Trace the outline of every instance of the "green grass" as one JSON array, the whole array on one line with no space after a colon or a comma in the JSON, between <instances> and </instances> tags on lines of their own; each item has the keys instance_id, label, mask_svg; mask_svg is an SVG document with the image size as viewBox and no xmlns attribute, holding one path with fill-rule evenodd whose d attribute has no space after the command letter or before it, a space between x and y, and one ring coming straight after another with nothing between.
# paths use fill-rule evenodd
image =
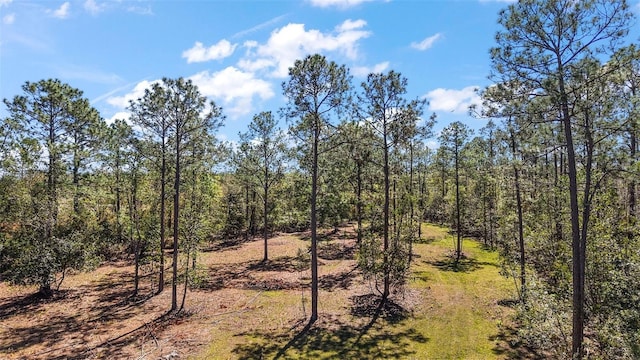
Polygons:
<instances>
[{"instance_id":1,"label":"green grass","mask_svg":"<svg viewBox=\"0 0 640 360\"><path fill-rule=\"evenodd\" d=\"M449 256L453 249L453 238L444 228L423 224L423 238L428 241L414 245L415 258L404 299L400 293L381 310L376 297L367 295L369 288L358 278L350 288L320 292L320 319L309 329L305 328L310 306L307 291L304 296L304 311L301 290L286 290L247 294L247 299L256 297L249 307L241 312L231 314L214 322L209 347L199 358L232 359L310 359L499 359L507 346L498 339L501 330L498 325L507 319L512 310L498 305L498 301L513 297L512 283L499 274L498 253L485 250L475 241L466 238L463 245L464 259L456 266ZM320 272L329 270L329 266Z\"/></svg>"},{"instance_id":2,"label":"green grass","mask_svg":"<svg viewBox=\"0 0 640 360\"><path fill-rule=\"evenodd\" d=\"M480 243L466 238L463 243L463 251L466 256L456 267L452 258L448 256L453 251L453 237L447 234L445 229L430 225L424 225L423 233L435 237L434 241L428 244L415 244L414 251L421 256L415 260L413 269L414 273L410 286L415 289L428 289L425 295L425 307L418 316L408 322L431 340L427 342L415 344L417 353L424 358L450 359L471 358L495 358L497 349L495 341L489 340L500 332L498 325L510 310L497 305L499 300L512 297L512 283L499 274L499 258L497 253L484 250Z\"/></svg>"}]
</instances>

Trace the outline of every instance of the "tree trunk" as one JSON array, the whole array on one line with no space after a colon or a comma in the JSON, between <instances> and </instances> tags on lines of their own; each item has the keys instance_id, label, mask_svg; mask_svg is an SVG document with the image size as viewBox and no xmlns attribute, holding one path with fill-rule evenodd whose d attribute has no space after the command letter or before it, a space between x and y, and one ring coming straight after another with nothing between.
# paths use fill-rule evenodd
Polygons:
<instances>
[{"instance_id":1,"label":"tree trunk","mask_svg":"<svg viewBox=\"0 0 640 360\"><path fill-rule=\"evenodd\" d=\"M177 309L177 293L178 271L178 255L179 233L179 213L180 179L180 139L181 135L178 125L176 128L176 157L175 168L174 191L173 216L173 268L172 291L172 305L171 309L172 311Z\"/></svg>"},{"instance_id":2,"label":"tree trunk","mask_svg":"<svg viewBox=\"0 0 640 360\"><path fill-rule=\"evenodd\" d=\"M179 310L181 312L184 308L188 286L189 266L188 261L186 261L185 264L184 268L185 272L185 278L182 297L181 304ZM188 250L186 256L187 260L188 259L190 254L188 253L192 250Z\"/></svg>"},{"instance_id":3,"label":"tree trunk","mask_svg":"<svg viewBox=\"0 0 640 360\"><path fill-rule=\"evenodd\" d=\"M245 235L245 240L248 240L249 236L250 228L251 230L252 226L250 214L250 208L249 189L249 185L247 181L245 184L245 222L246 226Z\"/></svg>"},{"instance_id":4,"label":"tree trunk","mask_svg":"<svg viewBox=\"0 0 640 360\"><path fill-rule=\"evenodd\" d=\"M135 228L136 235L135 248L135 263L134 284L134 288L133 297L137 296L139 289L139 265L141 250L141 236L140 231L138 211L137 201L137 190L138 188L137 175L134 175L132 193L131 215L131 219Z\"/></svg>"},{"instance_id":5,"label":"tree trunk","mask_svg":"<svg viewBox=\"0 0 640 360\"><path fill-rule=\"evenodd\" d=\"M561 99L561 103L562 119L567 150L567 160L569 180L570 204L571 229L572 237L572 270L573 295L572 297L573 307L572 326L573 324L572 337L572 356L579 359L583 359L584 315L584 263L581 234L580 232L578 195L576 162L574 149L571 119L567 96L564 85L564 80L561 74L558 80ZM560 64L558 72L560 74L564 73Z\"/></svg>"},{"instance_id":6,"label":"tree trunk","mask_svg":"<svg viewBox=\"0 0 640 360\"><path fill-rule=\"evenodd\" d=\"M630 140L630 159L632 163L635 163L637 156L637 151L638 147L637 140L638 131L637 126L637 119L631 117L630 122L629 136ZM629 214L632 224L635 224L637 220L636 217L636 177L632 177L629 183L628 189L629 199ZM637 96L636 92L636 87L632 85L631 92L633 97ZM631 238L633 236L631 232L628 233Z\"/></svg>"},{"instance_id":7,"label":"tree trunk","mask_svg":"<svg viewBox=\"0 0 640 360\"><path fill-rule=\"evenodd\" d=\"M520 174L517 166L514 162L514 176L516 195L516 199L518 222L518 240L520 256L520 277L521 289L520 293L522 302L526 302L526 289L525 248L523 230L523 216L520 181ZM514 159L516 158L517 147L514 134L512 129L510 129L510 136L511 148Z\"/></svg>"},{"instance_id":8,"label":"tree trunk","mask_svg":"<svg viewBox=\"0 0 640 360\"><path fill-rule=\"evenodd\" d=\"M456 265L460 261L461 255L461 249L462 245L461 238L461 213L460 204L459 181L459 158L458 139L456 136L455 143L455 152L454 154L455 172L456 202L456 231L457 235L456 252Z\"/></svg>"},{"instance_id":9,"label":"tree trunk","mask_svg":"<svg viewBox=\"0 0 640 360\"><path fill-rule=\"evenodd\" d=\"M407 268L409 268L411 264L412 260L413 243L414 229L414 205L413 182L413 141L410 144L410 176L409 183L410 205L410 217L409 226L411 235L409 238L409 244L408 259Z\"/></svg>"},{"instance_id":10,"label":"tree trunk","mask_svg":"<svg viewBox=\"0 0 640 360\"><path fill-rule=\"evenodd\" d=\"M121 209L121 199L120 176L120 154L119 149L116 153L115 174L115 179L116 183L115 188L115 197L116 195L115 204L116 227L116 231L118 236L118 242L121 243L122 241L122 226L120 217Z\"/></svg>"},{"instance_id":11,"label":"tree trunk","mask_svg":"<svg viewBox=\"0 0 640 360\"><path fill-rule=\"evenodd\" d=\"M320 132L319 115L316 115L314 121L315 122L313 132L314 130L312 149L312 177L311 200L311 211L310 215L311 225L311 284L311 313L310 324L314 323L318 317L318 271L317 248L317 221L316 206L317 196L318 174L318 144Z\"/></svg>"},{"instance_id":12,"label":"tree trunk","mask_svg":"<svg viewBox=\"0 0 640 360\"><path fill-rule=\"evenodd\" d=\"M357 160L356 165L356 176L357 176L356 180L357 182L356 193L357 203L356 201L357 223L357 242L358 248L361 244L362 238L362 220L363 218L362 211L362 165L361 160Z\"/></svg>"},{"instance_id":13,"label":"tree trunk","mask_svg":"<svg viewBox=\"0 0 640 360\"><path fill-rule=\"evenodd\" d=\"M268 188L269 190L268 181L268 171L265 166L265 181L263 189L264 194L263 203L263 228L264 250L264 255L263 262L267 263L268 259L268 201Z\"/></svg>"},{"instance_id":14,"label":"tree trunk","mask_svg":"<svg viewBox=\"0 0 640 360\"><path fill-rule=\"evenodd\" d=\"M49 122L49 135L48 139L49 143L49 159L47 173L48 208L47 210L49 211L47 225L47 239L51 240L53 236L53 232L57 225L58 212L57 205L57 150L55 149L56 143L56 138L53 119ZM49 286L49 292L50 290L50 284Z\"/></svg>"},{"instance_id":15,"label":"tree trunk","mask_svg":"<svg viewBox=\"0 0 640 360\"><path fill-rule=\"evenodd\" d=\"M161 174L160 207L160 241L159 252L160 256L159 263L159 270L158 289L157 294L161 293L164 289L164 269L165 265L164 258L165 234L165 222L166 204L165 199L166 195L166 191L165 187L167 166L166 165L166 146L165 139L163 136L162 145Z\"/></svg>"},{"instance_id":16,"label":"tree trunk","mask_svg":"<svg viewBox=\"0 0 640 360\"><path fill-rule=\"evenodd\" d=\"M72 177L72 181L74 189L73 200L73 206L74 216L78 216L80 212L80 186L79 181L80 161L77 153L77 149L74 149L73 162Z\"/></svg>"},{"instance_id":17,"label":"tree trunk","mask_svg":"<svg viewBox=\"0 0 640 360\"><path fill-rule=\"evenodd\" d=\"M388 256L389 248L389 234L390 200L390 183L389 154L388 155L389 150L387 140L386 127L383 133L384 155L383 171L384 181L384 194L383 217L383 257L384 287L382 296L383 300L387 299L390 292L389 285L390 287L389 260Z\"/></svg>"}]
</instances>

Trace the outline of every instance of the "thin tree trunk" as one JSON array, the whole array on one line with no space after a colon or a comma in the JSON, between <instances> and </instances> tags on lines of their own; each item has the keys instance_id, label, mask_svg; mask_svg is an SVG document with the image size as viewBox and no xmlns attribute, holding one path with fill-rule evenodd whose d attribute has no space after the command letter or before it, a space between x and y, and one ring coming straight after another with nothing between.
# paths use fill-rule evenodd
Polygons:
<instances>
[{"instance_id":1,"label":"thin tree trunk","mask_svg":"<svg viewBox=\"0 0 640 360\"><path fill-rule=\"evenodd\" d=\"M268 169L265 165L265 180L263 190L263 196L264 194L263 203L263 228L264 250L264 254L263 263L268 261L268 204L268 192L269 188L268 181L269 181L268 176Z\"/></svg>"},{"instance_id":2,"label":"thin tree trunk","mask_svg":"<svg viewBox=\"0 0 640 360\"><path fill-rule=\"evenodd\" d=\"M520 256L520 277L521 289L520 293L522 302L526 302L526 288L525 249L523 229L523 215L521 193L520 174L517 166L514 162L513 171L514 169L514 176L516 195L516 199L518 222L518 240ZM510 138L512 153L515 159L517 152L517 147L514 134L512 129L510 129Z\"/></svg>"},{"instance_id":3,"label":"thin tree trunk","mask_svg":"<svg viewBox=\"0 0 640 360\"><path fill-rule=\"evenodd\" d=\"M116 227L116 231L118 236L118 242L121 243L122 241L122 226L120 217L121 215L121 199L120 178L121 174L120 173L120 154L119 149L116 154L115 173L115 179L116 183L115 190L116 194L115 205Z\"/></svg>"},{"instance_id":4,"label":"thin tree trunk","mask_svg":"<svg viewBox=\"0 0 640 360\"><path fill-rule=\"evenodd\" d=\"M409 226L411 235L409 238L409 250L407 268L409 268L411 264L412 260L413 243L414 229L414 205L413 182L413 177L414 173L413 168L413 141L410 144L410 176L409 183L410 205L410 219Z\"/></svg>"},{"instance_id":5,"label":"thin tree trunk","mask_svg":"<svg viewBox=\"0 0 640 360\"><path fill-rule=\"evenodd\" d=\"M250 214L250 208L249 189L249 185L247 181L245 184L245 221L246 225L245 238L246 241L249 237L249 233L252 226Z\"/></svg>"},{"instance_id":6,"label":"thin tree trunk","mask_svg":"<svg viewBox=\"0 0 640 360\"><path fill-rule=\"evenodd\" d=\"M570 112L568 104L567 95L564 86L564 80L561 75L558 80L561 97L561 108L563 119L563 125L565 138L567 149L567 155L569 183L572 244L572 273L573 293L572 299L573 305L572 328L572 356L582 360L583 356L584 318L584 264L580 224L579 221L579 210L577 180L577 173ZM562 74L561 63L557 73Z\"/></svg>"},{"instance_id":7,"label":"thin tree trunk","mask_svg":"<svg viewBox=\"0 0 640 360\"><path fill-rule=\"evenodd\" d=\"M73 185L74 189L73 200L73 206L74 216L78 216L80 212L80 186L79 181L80 161L77 154L77 149L74 149L73 161L72 178Z\"/></svg>"},{"instance_id":8,"label":"thin tree trunk","mask_svg":"<svg viewBox=\"0 0 640 360\"><path fill-rule=\"evenodd\" d=\"M179 310L181 312L184 308L186 297L188 285L189 273L189 266L188 261L190 249L188 249L186 254L187 260L185 263L184 269L185 273L185 278L182 297L181 304Z\"/></svg>"},{"instance_id":9,"label":"thin tree trunk","mask_svg":"<svg viewBox=\"0 0 640 360\"><path fill-rule=\"evenodd\" d=\"M362 210L362 165L360 160L357 160L356 165L356 172L357 180L356 194L357 200L356 204L357 218L357 242L358 248L361 244L362 238L362 217L363 219Z\"/></svg>"},{"instance_id":10,"label":"thin tree trunk","mask_svg":"<svg viewBox=\"0 0 640 360\"><path fill-rule=\"evenodd\" d=\"M132 296L135 298L137 296L139 288L139 261L140 245L140 241L139 237L134 237L133 232L134 226L137 230L138 224L136 217L136 206L135 202L137 201L135 191L136 191L135 179L132 191L132 198L129 205L129 216L131 223L129 234L130 240L134 242L134 288ZM139 232L137 232L138 236Z\"/></svg>"},{"instance_id":11,"label":"thin tree trunk","mask_svg":"<svg viewBox=\"0 0 640 360\"><path fill-rule=\"evenodd\" d=\"M317 196L318 174L318 144L320 132L319 116L316 114L314 121L315 122L312 149L312 177L311 200L311 214L310 212L311 228L311 313L310 324L314 323L318 317L318 271L317 248L317 221L316 206Z\"/></svg>"},{"instance_id":12,"label":"thin tree trunk","mask_svg":"<svg viewBox=\"0 0 640 360\"><path fill-rule=\"evenodd\" d=\"M178 255L179 233L179 213L180 179L180 138L181 136L179 126L176 126L176 153L175 172L174 187L173 220L173 268L172 291L172 305L171 309L172 311L177 309L177 293L178 271Z\"/></svg>"},{"instance_id":13,"label":"thin tree trunk","mask_svg":"<svg viewBox=\"0 0 640 360\"><path fill-rule=\"evenodd\" d=\"M389 250L389 234L390 200L390 184L389 153L388 155L389 149L387 144L387 140L386 125L383 133L384 155L383 173L384 179L384 194L383 217L383 257L384 287L382 297L385 301L389 295L390 291L389 287L390 285L389 262L388 254Z\"/></svg>"},{"instance_id":14,"label":"thin tree trunk","mask_svg":"<svg viewBox=\"0 0 640 360\"><path fill-rule=\"evenodd\" d=\"M166 204L165 200L166 194L166 189L165 189L167 165L166 164L166 145L164 136L163 135L162 146L161 173L161 178L160 205L160 242L159 247L160 255L158 289L157 294L161 293L164 289L164 270L165 264L164 257L165 235L165 222Z\"/></svg>"},{"instance_id":15,"label":"thin tree trunk","mask_svg":"<svg viewBox=\"0 0 640 360\"><path fill-rule=\"evenodd\" d=\"M483 241L485 246L489 245L488 244L488 220L487 197L487 191L486 187L487 187L485 183L483 183L482 188L482 212L483 234Z\"/></svg>"},{"instance_id":16,"label":"thin tree trunk","mask_svg":"<svg viewBox=\"0 0 640 360\"><path fill-rule=\"evenodd\" d=\"M637 151L638 147L637 140L638 131L637 126L637 119L631 117L630 121L631 125L629 130L630 144L630 160L634 163L637 157ZM633 222L637 221L636 216L636 177L632 177L629 183L628 191L629 197L629 216ZM631 92L633 97L637 96L636 91L636 87L632 85ZM630 231L628 236L632 237L632 233Z\"/></svg>"},{"instance_id":17,"label":"thin tree trunk","mask_svg":"<svg viewBox=\"0 0 640 360\"><path fill-rule=\"evenodd\" d=\"M459 158L458 139L456 138L454 159L455 167L455 176L456 198L456 230L457 234L456 253L456 264L460 261L462 249L461 234L461 214L460 203L459 180Z\"/></svg>"}]
</instances>

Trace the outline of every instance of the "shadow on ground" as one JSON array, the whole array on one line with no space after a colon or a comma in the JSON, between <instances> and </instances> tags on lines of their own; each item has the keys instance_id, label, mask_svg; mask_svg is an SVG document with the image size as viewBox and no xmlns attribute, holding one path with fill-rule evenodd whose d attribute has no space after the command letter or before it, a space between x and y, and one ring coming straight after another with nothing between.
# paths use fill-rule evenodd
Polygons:
<instances>
[{"instance_id":1,"label":"shadow on ground","mask_svg":"<svg viewBox=\"0 0 640 360\"><path fill-rule=\"evenodd\" d=\"M429 236L423 237L425 236L418 238L414 239L414 244L430 244L443 238L441 237Z\"/></svg>"},{"instance_id":2,"label":"shadow on ground","mask_svg":"<svg viewBox=\"0 0 640 360\"><path fill-rule=\"evenodd\" d=\"M544 359L545 357L539 355L529 348L522 344L517 335L517 330L512 327L508 326L506 327L501 327L499 333L495 335L489 336L489 340L494 342L495 346L492 350L495 355L514 360L519 359Z\"/></svg>"},{"instance_id":3,"label":"shadow on ground","mask_svg":"<svg viewBox=\"0 0 640 360\"><path fill-rule=\"evenodd\" d=\"M226 288L261 290L288 290L299 289L304 286L299 280L292 281L276 277L264 276L259 274L265 272L290 273L294 273L301 270L300 263L295 257L286 256L270 259L266 262L256 260L252 260L236 263L215 265L209 268L206 279L200 288L209 291L214 291Z\"/></svg>"},{"instance_id":4,"label":"shadow on ground","mask_svg":"<svg viewBox=\"0 0 640 360\"><path fill-rule=\"evenodd\" d=\"M369 318L369 321L351 321L347 323L336 316L322 315L316 323L302 327L304 320L298 321L289 331L275 334L271 331L256 331L239 333L234 336L243 338L233 351L241 359L258 359L263 358L286 359L300 358L319 359L379 359L406 358L416 354L410 347L411 343L425 343L429 339L415 329L400 326L409 313L398 304L390 300L384 302L376 295L361 295L352 297L351 314L356 318Z\"/></svg>"},{"instance_id":5,"label":"shadow on ground","mask_svg":"<svg viewBox=\"0 0 640 360\"><path fill-rule=\"evenodd\" d=\"M202 250L204 253L211 252L218 252L236 250L240 248L245 244L256 240L255 236L251 236L237 235L239 236L211 240Z\"/></svg>"},{"instance_id":6,"label":"shadow on ground","mask_svg":"<svg viewBox=\"0 0 640 360\"><path fill-rule=\"evenodd\" d=\"M11 299L0 304L0 317L7 318L20 314L47 311L49 306L54 304L62 309L47 317L47 322L35 321L13 326L4 339L0 339L0 353L19 351L34 345L41 345L45 350L33 355L33 358L54 359L63 359L86 358L86 355L78 355L85 351L88 343L93 339L105 336L109 331L109 324L116 325L146 311L142 304L152 296L150 294L132 299L132 275L115 272L96 282L71 290L58 291L50 299L40 299L35 295ZM96 297L95 306L87 309L82 307L82 299L88 296ZM117 355L119 349L115 347L112 352Z\"/></svg>"},{"instance_id":7,"label":"shadow on ground","mask_svg":"<svg viewBox=\"0 0 640 360\"><path fill-rule=\"evenodd\" d=\"M318 257L327 260L351 260L355 259L355 253L356 247L353 245L348 245L341 242L333 242L331 243L324 243L319 246L318 253Z\"/></svg>"},{"instance_id":8,"label":"shadow on ground","mask_svg":"<svg viewBox=\"0 0 640 360\"><path fill-rule=\"evenodd\" d=\"M473 258L467 257L463 255L458 262L456 261L455 256L446 256L439 260L425 260L424 263L431 265L442 271L458 272L469 273L481 269L486 266L490 266L497 267L496 263L488 262L480 262Z\"/></svg>"},{"instance_id":9,"label":"shadow on ground","mask_svg":"<svg viewBox=\"0 0 640 360\"><path fill-rule=\"evenodd\" d=\"M332 291L341 289L345 290L349 288L352 284L359 274L358 268L354 266L351 270L347 270L339 273L331 274L324 275L319 278L319 287L323 290Z\"/></svg>"}]
</instances>

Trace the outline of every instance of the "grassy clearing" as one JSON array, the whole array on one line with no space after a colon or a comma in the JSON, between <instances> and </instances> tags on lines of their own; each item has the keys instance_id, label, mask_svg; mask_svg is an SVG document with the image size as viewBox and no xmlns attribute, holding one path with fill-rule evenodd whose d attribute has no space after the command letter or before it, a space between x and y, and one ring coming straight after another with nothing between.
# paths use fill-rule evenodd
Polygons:
<instances>
[{"instance_id":1,"label":"grassy clearing","mask_svg":"<svg viewBox=\"0 0 640 360\"><path fill-rule=\"evenodd\" d=\"M492 340L501 330L498 325L504 321L511 310L498 305L498 301L513 297L512 284L499 274L499 259L497 253L484 250L480 243L466 238L462 247L465 255L457 267L449 255L453 248L453 237L447 234L445 229L430 225L424 225L423 232L435 240L427 244L416 244L415 251L420 255L414 264L415 277L411 283L412 288L427 288L423 310L415 319L415 326L423 332L431 340L419 346L417 352L428 358L448 359L471 358L495 358L499 352L499 344Z\"/></svg>"},{"instance_id":2,"label":"grassy clearing","mask_svg":"<svg viewBox=\"0 0 640 360\"><path fill-rule=\"evenodd\" d=\"M355 234L350 225L320 244L320 320L309 329L305 328L310 310L308 265L298 255L305 254L308 247L308 234L286 234L269 239L269 263L261 263L263 243L261 239L214 244L199 256L202 283L200 288L189 292L185 312L178 316L167 314L171 291L153 296L155 276L144 277L142 283L142 298L131 300L133 266L126 262L108 264L88 273L70 275L59 295L52 300L39 300L28 295L33 289L11 287L0 283L0 359L106 359L117 358L156 359L173 355L194 359L309 359L487 359L516 357L498 324L507 321L512 309L498 305L499 300L512 298L511 283L499 275L497 254L483 249L477 242L465 240L463 248L466 256L457 268L451 261L453 239L444 228L423 224L423 240L414 246L415 257L408 285L403 293L394 294L384 307L380 307L374 288L362 279L355 262Z\"/></svg>"},{"instance_id":3,"label":"grassy clearing","mask_svg":"<svg viewBox=\"0 0 640 360\"><path fill-rule=\"evenodd\" d=\"M352 285L348 289L320 292L321 320L310 329L305 328L306 318L302 308L302 291L275 291L260 295L256 308L239 316L226 318L212 331L212 344L195 359L221 358L257 359L262 358L303 359L309 358L326 359L356 358L361 359L399 358L406 359L490 359L504 357L504 349L508 347L500 338L499 324L507 318L512 310L498 305L499 301L513 296L510 282L499 275L499 261L497 253L484 250L479 243L467 239L464 244L465 259L456 268L449 256L454 241L444 228L423 224L424 243L414 245L415 257L409 285L404 294L396 294L391 302L375 316L379 303L366 284ZM344 264L335 263L321 267L320 274L330 269Z\"/></svg>"}]
</instances>

